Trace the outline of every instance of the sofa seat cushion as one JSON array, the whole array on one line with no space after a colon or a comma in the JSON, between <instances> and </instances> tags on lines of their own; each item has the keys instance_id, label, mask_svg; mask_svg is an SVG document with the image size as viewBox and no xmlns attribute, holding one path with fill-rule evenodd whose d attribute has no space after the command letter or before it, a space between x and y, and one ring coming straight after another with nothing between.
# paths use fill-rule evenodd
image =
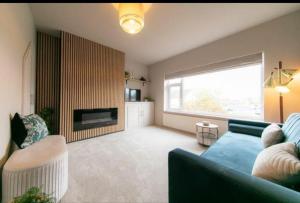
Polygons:
<instances>
[{"instance_id":1,"label":"sofa seat cushion","mask_svg":"<svg viewBox=\"0 0 300 203\"><path fill-rule=\"evenodd\" d=\"M23 170L40 167L48 164L58 159L62 156L64 156L68 153L66 144L65 137L58 135L52 135L46 137L40 141L33 144L29 147L15 151L10 157L4 166L4 170L14 171L18 171Z\"/></svg>"},{"instance_id":2,"label":"sofa seat cushion","mask_svg":"<svg viewBox=\"0 0 300 203\"><path fill-rule=\"evenodd\" d=\"M259 137L249 135L230 132L227 132L214 144L205 152L200 155L205 158L223 165L248 174L251 174L254 163L257 156L259 152L263 150L263 146Z\"/></svg>"}]
</instances>

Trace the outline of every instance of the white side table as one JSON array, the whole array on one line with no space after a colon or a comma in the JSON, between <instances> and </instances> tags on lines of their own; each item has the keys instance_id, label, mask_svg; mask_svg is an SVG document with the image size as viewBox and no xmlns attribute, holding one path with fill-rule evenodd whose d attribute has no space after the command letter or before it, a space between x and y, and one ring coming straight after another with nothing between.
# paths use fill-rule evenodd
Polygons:
<instances>
[{"instance_id":1,"label":"white side table","mask_svg":"<svg viewBox=\"0 0 300 203\"><path fill-rule=\"evenodd\" d=\"M214 124L205 125L201 122L197 122L199 123L196 123L196 134L198 142L199 143L206 146L211 146L209 145L213 144L219 137L218 133L219 135L218 125Z\"/></svg>"}]
</instances>

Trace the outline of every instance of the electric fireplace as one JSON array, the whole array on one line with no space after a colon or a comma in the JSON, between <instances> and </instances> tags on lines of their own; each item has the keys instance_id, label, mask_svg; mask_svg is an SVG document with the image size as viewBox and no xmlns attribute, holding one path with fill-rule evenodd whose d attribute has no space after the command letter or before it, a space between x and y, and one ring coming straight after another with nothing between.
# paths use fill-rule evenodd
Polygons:
<instances>
[{"instance_id":1,"label":"electric fireplace","mask_svg":"<svg viewBox=\"0 0 300 203\"><path fill-rule=\"evenodd\" d=\"M97 109L82 109L74 110L73 124L73 130L76 131L88 129L97 128L112 125L116 125L118 122L118 108L101 108Z\"/></svg>"}]
</instances>

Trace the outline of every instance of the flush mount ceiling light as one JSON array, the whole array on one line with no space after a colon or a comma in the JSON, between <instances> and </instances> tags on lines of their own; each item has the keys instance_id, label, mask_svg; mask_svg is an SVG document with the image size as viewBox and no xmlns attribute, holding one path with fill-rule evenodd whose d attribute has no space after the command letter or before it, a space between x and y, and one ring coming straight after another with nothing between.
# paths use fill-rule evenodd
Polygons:
<instances>
[{"instance_id":1,"label":"flush mount ceiling light","mask_svg":"<svg viewBox=\"0 0 300 203\"><path fill-rule=\"evenodd\" d=\"M151 3L113 3L113 6L118 10L119 14L119 21L120 25L124 31L131 34L135 34L140 32L143 29L144 25L144 15L146 12L151 7Z\"/></svg>"}]
</instances>

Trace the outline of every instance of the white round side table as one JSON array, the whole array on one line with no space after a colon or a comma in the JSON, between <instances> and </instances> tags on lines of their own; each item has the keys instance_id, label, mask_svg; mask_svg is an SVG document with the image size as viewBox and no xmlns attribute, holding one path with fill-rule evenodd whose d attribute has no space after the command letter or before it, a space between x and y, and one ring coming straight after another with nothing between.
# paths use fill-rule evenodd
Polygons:
<instances>
[{"instance_id":1,"label":"white round side table","mask_svg":"<svg viewBox=\"0 0 300 203\"><path fill-rule=\"evenodd\" d=\"M196 134L198 142L199 143L206 146L209 146L215 142L219 137L218 137L219 132L218 127L219 129L218 125L214 124L205 125L201 122L197 122L199 123L196 123Z\"/></svg>"}]
</instances>

